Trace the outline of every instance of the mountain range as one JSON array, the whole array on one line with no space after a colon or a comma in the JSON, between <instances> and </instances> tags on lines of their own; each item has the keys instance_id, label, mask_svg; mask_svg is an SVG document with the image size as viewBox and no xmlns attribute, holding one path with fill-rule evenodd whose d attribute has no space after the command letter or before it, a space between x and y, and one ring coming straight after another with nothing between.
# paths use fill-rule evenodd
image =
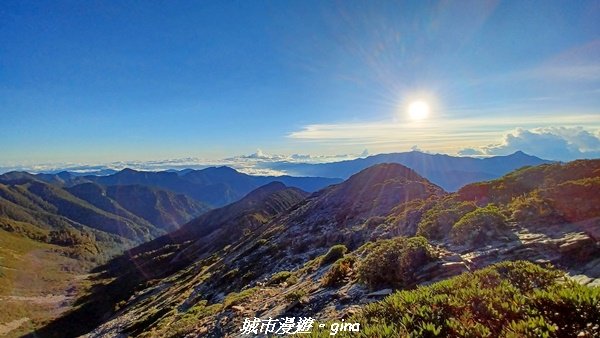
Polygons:
<instances>
[{"instance_id":1,"label":"mountain range","mask_svg":"<svg viewBox=\"0 0 600 338\"><path fill-rule=\"evenodd\" d=\"M190 169L161 171L157 172L126 169L119 171L107 168L102 169L98 167L94 172L88 174L77 172L64 171L38 174L38 178L47 182L70 185L90 181L106 185L129 184L138 184L152 186L185 194L195 199L217 207L227 204L239 199L252 190L267 183L277 180L289 186L293 186L312 193L330 184L337 183L370 166L382 163L397 163L402 164L414 170L424 177L448 191L455 191L466 184L496 178L518 168L552 162L518 151L510 155L481 158L453 156L412 151L401 153L380 154L358 159L327 163L260 162L255 165L259 168L276 170L293 176L256 176L244 174L228 167L212 167L199 170Z\"/></svg>"},{"instance_id":2,"label":"mountain range","mask_svg":"<svg viewBox=\"0 0 600 338\"><path fill-rule=\"evenodd\" d=\"M205 213L171 233L132 249L96 270L99 275L96 289L80 301L80 306L35 333L40 336L70 336L103 337L107 336L214 337L234 336L239 333L244 318L312 317L325 324L344 318L361 324L366 336L381 337L411 335L425 337L429 331L448 336L470 336L467 330L484 330L496 336L532 336L531 327L556 331L565 336L593 336L597 333L598 303L600 299L600 194L600 160L582 160L564 164L556 163L522 168L495 180L470 184L453 193L448 193L411 169L399 164L378 164L353 175L345 181L310 194L280 183L271 183L252 192L237 202ZM581 317L565 321L572 309L580 308ZM503 307L502 311L482 311L478 303L490 308Z\"/></svg>"},{"instance_id":3,"label":"mountain range","mask_svg":"<svg viewBox=\"0 0 600 338\"><path fill-rule=\"evenodd\" d=\"M340 179L284 176L276 177L246 175L227 167L219 167L200 170L186 170L178 172L144 172L127 169L105 176L86 175L82 176L67 172L32 174L24 172L11 172L0 175L0 220L4 230L25 235L30 238L44 242L71 242L73 238L86 239L87 251L94 253L101 251L115 253L137 244L148 241L168 232L175 230L181 225L208 210L237 201L252 190L276 180L311 191L342 181ZM57 241L56 236L62 237ZM102 249L96 248L98 244Z\"/></svg>"},{"instance_id":4,"label":"mountain range","mask_svg":"<svg viewBox=\"0 0 600 338\"><path fill-rule=\"evenodd\" d=\"M127 169L106 176L76 175L66 172L35 175L16 171L0 175L0 297L9 311L0 313L0 323L20 323L25 308L36 336L49 337L79 336L201 336L220 337L238 332L242 317L315 316L323 321L362 315L362 305L390 292L431 284L508 261L525 260L555 266L569 273L569 278L583 285L600 285L600 199L600 160L531 164L541 160L519 153L504 157L481 159L460 159L414 152L394 155L395 160L432 161L476 173L488 170L497 173L513 166L526 165L493 179L467 184L450 193L414 168L395 163L378 163L350 175L352 167L362 165L360 161L339 164L350 176L344 180L334 178L249 176L226 167L162 172L144 172ZM17 290L15 281L34 278L37 282ZM33 331L19 325L12 333L21 334ZM473 169L461 166L464 160L479 164Z\"/></svg>"},{"instance_id":5,"label":"mountain range","mask_svg":"<svg viewBox=\"0 0 600 338\"><path fill-rule=\"evenodd\" d=\"M312 192L331 184L340 183L342 179L336 178L277 176L254 176L245 174L228 167L212 167L200 170L164 171L154 172L125 169L113 174L103 176L91 175L80 176L66 171L54 174L41 174L35 175L40 179L50 183L68 186L89 182L96 183L107 186L136 185L148 186L166 190L185 195L214 207L219 207L238 200L251 191L261 186L274 181L278 181L290 186L296 187L306 191Z\"/></svg>"},{"instance_id":6,"label":"mountain range","mask_svg":"<svg viewBox=\"0 0 600 338\"><path fill-rule=\"evenodd\" d=\"M481 181L497 178L511 171L526 166L533 166L552 162L518 151L508 156L496 156L484 158L459 157L442 154L432 154L415 151L400 153L380 154L358 159L337 162L313 164L307 163L291 163L287 162L270 164L271 169L283 171L291 175L304 176L336 177L345 179L366 168L381 163L396 163L401 164L414 170L424 177L448 191L455 191L466 184Z\"/></svg>"},{"instance_id":7,"label":"mountain range","mask_svg":"<svg viewBox=\"0 0 600 338\"><path fill-rule=\"evenodd\" d=\"M91 253L98 254L97 244L111 252L119 252L126 248L149 240L174 229L179 225L206 211L209 207L184 195L145 186L130 185L112 186L103 186L92 183L84 183L68 187L62 187L39 180L36 176L25 173L11 173L0 176L0 222L3 230L24 235L35 240L51 243L69 243L75 238L89 238L88 249L93 248Z\"/></svg>"}]
</instances>

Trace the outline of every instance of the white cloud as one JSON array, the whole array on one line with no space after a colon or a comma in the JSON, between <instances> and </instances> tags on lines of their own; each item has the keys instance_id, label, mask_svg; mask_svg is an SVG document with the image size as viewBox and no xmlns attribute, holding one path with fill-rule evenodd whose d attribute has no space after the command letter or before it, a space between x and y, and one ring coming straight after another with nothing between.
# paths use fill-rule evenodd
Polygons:
<instances>
[{"instance_id":1,"label":"white cloud","mask_svg":"<svg viewBox=\"0 0 600 338\"><path fill-rule=\"evenodd\" d=\"M459 151L459 155L506 155L514 152L520 150L528 154L534 155L544 159L568 161L576 159L587 158L596 158L600 157L600 135L598 131L593 131L587 130L581 127L547 127L541 128L527 129L519 128L504 135L502 142L478 148L466 148Z\"/></svg>"},{"instance_id":2,"label":"white cloud","mask_svg":"<svg viewBox=\"0 0 600 338\"><path fill-rule=\"evenodd\" d=\"M449 154L480 155L481 150L468 152L466 148L475 148L492 143L503 137L507 130L511 130L518 126L527 129L534 129L542 125L558 132L562 126L569 126L561 132L566 135L577 126L584 125L590 128L600 128L600 121L597 114L586 114L536 115L516 114L490 117L483 114L477 117L461 118L446 118L442 116L434 117L427 121L409 122L380 121L308 125L287 135L289 139L303 142L316 143L320 145L331 145L337 148L367 146L377 152L388 152L407 151L417 144L419 149ZM578 137L580 143L584 141L586 135L579 132ZM586 142L593 146L593 140L589 138ZM582 145L582 152L587 149Z\"/></svg>"},{"instance_id":3,"label":"white cloud","mask_svg":"<svg viewBox=\"0 0 600 338\"><path fill-rule=\"evenodd\" d=\"M519 150L546 159L567 161L579 158L600 158L600 129L597 125L597 116L566 116L554 122L563 123L568 119L576 121L588 121L586 128L578 127L549 126L541 128L523 127L507 132L511 128L505 128L506 119L490 120L484 121L489 125L503 129L499 130L482 128L482 120L453 120L435 125L414 127L396 123L381 123L322 125L309 126L290 137L308 141L337 144L347 144L356 149L356 144L364 145L369 144L376 149L375 153L414 150L452 154L464 156L480 157L509 154ZM349 160L370 155L366 148L363 152L329 155L295 154L271 154L259 148L255 153L214 160L191 157L185 158L148 161L126 161L94 164L76 163L51 163L31 165L20 165L0 166L0 173L15 170L22 170L34 173L41 172L56 172L64 170L81 173L93 173L108 169L119 170L126 168L150 171L159 171L171 169L201 169L212 166L228 166L245 173L253 175L285 175L284 163L322 163ZM533 117L509 119L514 123L533 124L537 119Z\"/></svg>"},{"instance_id":4,"label":"white cloud","mask_svg":"<svg viewBox=\"0 0 600 338\"><path fill-rule=\"evenodd\" d=\"M214 160L191 157L186 158L144 161L125 161L95 164L75 163L49 163L30 165L20 165L0 166L0 174L9 171L26 171L31 173L68 171L83 174L93 174L109 170L117 171L127 168L146 171L162 171L172 169L176 170L189 169L201 169L214 166L228 166L241 172L253 175L265 175L274 176L285 175L286 171L273 169L277 163L323 163L359 158L361 153L351 154L319 155L301 154L284 155L280 154L271 154L259 149L255 153L248 155L243 155L222 159Z\"/></svg>"},{"instance_id":5,"label":"white cloud","mask_svg":"<svg viewBox=\"0 0 600 338\"><path fill-rule=\"evenodd\" d=\"M456 154L463 156L474 156L485 155L482 150L471 148L465 148L461 150Z\"/></svg>"}]
</instances>

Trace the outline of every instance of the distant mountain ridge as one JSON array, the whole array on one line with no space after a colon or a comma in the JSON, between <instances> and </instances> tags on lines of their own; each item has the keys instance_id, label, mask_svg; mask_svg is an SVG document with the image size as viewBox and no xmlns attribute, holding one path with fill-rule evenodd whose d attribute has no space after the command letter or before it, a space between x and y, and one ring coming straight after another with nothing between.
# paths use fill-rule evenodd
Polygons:
<instances>
[{"instance_id":1,"label":"distant mountain ridge","mask_svg":"<svg viewBox=\"0 0 600 338\"><path fill-rule=\"evenodd\" d=\"M498 178L511 171L526 166L534 166L552 162L518 151L510 155L485 158L459 157L442 154L430 154L417 151L410 152L382 154L351 160L337 162L316 164L300 163L277 163L272 166L273 169L280 170L292 175L347 178L356 173L371 166L382 163L396 163L404 165L414 170L424 177L448 191L455 191L466 184Z\"/></svg>"},{"instance_id":2,"label":"distant mountain ridge","mask_svg":"<svg viewBox=\"0 0 600 338\"><path fill-rule=\"evenodd\" d=\"M335 178L309 177L275 176L253 176L239 172L232 168L223 166L224 167L211 167L199 170L165 171L156 172L125 169L113 174L104 176L88 175L84 176L74 175L68 172L63 172L56 174L36 174L37 178L50 183L68 186L91 182L107 186L138 185L153 187L174 192L180 194L184 194L200 202L206 203L214 207L219 207L237 201L251 191L266 184L276 181L281 182L287 186L298 188L305 191L312 192L333 184L340 183L343 179ZM0 176L18 175L19 172L12 172Z\"/></svg>"},{"instance_id":3,"label":"distant mountain ridge","mask_svg":"<svg viewBox=\"0 0 600 338\"><path fill-rule=\"evenodd\" d=\"M99 254L104 258L137 244L150 240L175 229L180 225L208 210L209 207L186 196L158 189L141 186L104 186L94 183L83 183L68 187L45 182L33 174L13 172L0 176L0 229L18 234L43 242L65 245L69 247L85 244L87 254ZM83 239L86 243L78 243Z\"/></svg>"},{"instance_id":4,"label":"distant mountain ridge","mask_svg":"<svg viewBox=\"0 0 600 338\"><path fill-rule=\"evenodd\" d=\"M467 184L501 177L509 172L524 167L556 162L542 159L519 151L509 155L481 158L440 154L433 154L416 151L395 153L379 154L357 159L326 163L275 162L257 163L257 168L276 170L288 174L283 176L258 176L245 174L227 166L210 167L202 169L166 169L162 171L149 171L126 168L119 171L108 168L96 167L88 173L56 170L38 174L38 178L51 183L71 185L91 181L107 185L126 184L131 185L136 184L153 186L185 194L216 207L222 206L239 199L252 190L273 181L280 181L288 186L292 186L310 192L316 191L328 185L337 183L366 168L381 163L398 163L406 166L448 191L452 192ZM185 187L191 182L193 186Z\"/></svg>"}]
</instances>

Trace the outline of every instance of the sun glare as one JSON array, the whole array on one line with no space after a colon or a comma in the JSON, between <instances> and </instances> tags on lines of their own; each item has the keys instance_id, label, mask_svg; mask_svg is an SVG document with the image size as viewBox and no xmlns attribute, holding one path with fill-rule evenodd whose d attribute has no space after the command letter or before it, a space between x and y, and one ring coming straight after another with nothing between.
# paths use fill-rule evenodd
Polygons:
<instances>
[{"instance_id":1,"label":"sun glare","mask_svg":"<svg viewBox=\"0 0 600 338\"><path fill-rule=\"evenodd\" d=\"M429 115L430 109L429 105L426 102L422 101L414 101L409 105L408 110L409 115L410 119L414 121L418 121L426 119Z\"/></svg>"}]
</instances>

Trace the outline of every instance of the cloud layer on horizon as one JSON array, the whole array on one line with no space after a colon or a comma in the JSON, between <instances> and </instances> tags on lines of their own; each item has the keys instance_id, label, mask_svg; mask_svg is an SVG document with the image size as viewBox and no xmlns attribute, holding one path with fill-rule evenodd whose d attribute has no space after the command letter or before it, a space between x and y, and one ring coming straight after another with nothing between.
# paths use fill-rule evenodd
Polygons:
<instances>
[{"instance_id":1,"label":"cloud layer on horizon","mask_svg":"<svg viewBox=\"0 0 600 338\"><path fill-rule=\"evenodd\" d=\"M229 166L241 172L253 175L285 175L286 171L278 170L276 164L287 163L314 163L335 162L369 156L369 152L329 155L294 154L288 155L270 154L258 148L256 153L231 157L218 160L211 160L193 157L150 161L126 161L96 164L74 163L52 163L32 165L22 165L0 166L0 174L9 171L26 171L34 173L46 172L51 173L65 170L77 173L105 173L129 168L137 170L154 171L192 169L201 169L213 166ZM479 157L506 155L519 151L545 159L550 160L568 161L576 159L589 158L600 158L600 130L590 130L579 127L544 127L531 129L519 128L505 133L497 143L492 143L484 146L468 147L461 149L452 155ZM414 145L405 148L400 144L395 152L411 151L409 150L433 153L437 152L420 145Z\"/></svg>"},{"instance_id":2,"label":"cloud layer on horizon","mask_svg":"<svg viewBox=\"0 0 600 338\"><path fill-rule=\"evenodd\" d=\"M595 132L583 129L582 127L547 127L543 128L527 129L519 128L506 134L501 143L489 145L477 148L464 148L457 153L462 156L482 156L507 155L519 150L529 154L537 156L544 159L566 161L585 158L596 158L600 157L600 131Z\"/></svg>"},{"instance_id":3,"label":"cloud layer on horizon","mask_svg":"<svg viewBox=\"0 0 600 338\"><path fill-rule=\"evenodd\" d=\"M62 171L67 171L80 174L104 174L128 168L136 170L149 171L179 170L188 169L201 169L218 166L228 166L246 174L276 176L285 175L285 172L271 168L274 163L322 163L348 160L368 156L368 151L364 149L363 153L349 154L327 155L293 154L289 155L270 154L258 149L254 154L236 156L218 160L214 160L191 157L186 158L144 161L122 161L96 164L74 163L45 163L33 165L18 165L0 166L0 174L11 171L26 171L32 173L54 173Z\"/></svg>"}]
</instances>

